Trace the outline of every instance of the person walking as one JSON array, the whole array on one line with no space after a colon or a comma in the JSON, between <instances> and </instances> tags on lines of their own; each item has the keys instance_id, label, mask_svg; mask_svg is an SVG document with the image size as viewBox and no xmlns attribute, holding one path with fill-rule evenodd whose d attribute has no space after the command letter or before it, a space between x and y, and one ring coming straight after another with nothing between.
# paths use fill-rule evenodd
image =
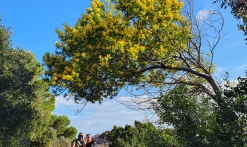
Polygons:
<instances>
[{"instance_id":1,"label":"person walking","mask_svg":"<svg viewBox=\"0 0 247 147\"><path fill-rule=\"evenodd\" d=\"M86 136L87 144L86 142L86 147L97 147L97 144L95 140L93 139L92 138L90 134L87 134Z\"/></svg>"},{"instance_id":2,"label":"person walking","mask_svg":"<svg viewBox=\"0 0 247 147\"><path fill-rule=\"evenodd\" d=\"M73 140L72 145L71 143L71 147L86 147L86 144L83 137L83 133L81 132L80 132L77 139Z\"/></svg>"}]
</instances>

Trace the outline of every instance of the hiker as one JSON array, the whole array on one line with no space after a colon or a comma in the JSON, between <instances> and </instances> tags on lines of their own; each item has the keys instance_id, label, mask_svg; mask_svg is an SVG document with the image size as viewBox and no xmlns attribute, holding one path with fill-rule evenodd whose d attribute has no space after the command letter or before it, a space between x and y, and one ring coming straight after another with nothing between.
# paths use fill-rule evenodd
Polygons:
<instances>
[{"instance_id":1,"label":"hiker","mask_svg":"<svg viewBox=\"0 0 247 147\"><path fill-rule=\"evenodd\" d=\"M83 134L84 133L80 132L77 139L73 140L71 147L86 147L86 144L83 137Z\"/></svg>"},{"instance_id":2,"label":"hiker","mask_svg":"<svg viewBox=\"0 0 247 147\"><path fill-rule=\"evenodd\" d=\"M86 147L97 147L96 140L92 139L91 135L89 134L87 134L86 136L87 144L86 142Z\"/></svg>"}]
</instances>

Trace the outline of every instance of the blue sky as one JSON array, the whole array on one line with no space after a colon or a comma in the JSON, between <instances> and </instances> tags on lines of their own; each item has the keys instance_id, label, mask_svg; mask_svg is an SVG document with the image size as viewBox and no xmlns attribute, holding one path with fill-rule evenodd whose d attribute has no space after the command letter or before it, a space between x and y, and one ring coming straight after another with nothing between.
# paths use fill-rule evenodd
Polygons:
<instances>
[{"instance_id":1,"label":"blue sky","mask_svg":"<svg viewBox=\"0 0 247 147\"><path fill-rule=\"evenodd\" d=\"M31 50L35 55L38 61L42 62L42 57L46 51L54 54L55 48L54 42L59 40L55 32L55 28L63 28L63 24L65 22L73 27L79 17L80 18L81 14L85 12L85 8L90 7L90 0L73 0L69 1L61 0L54 0L50 1L46 0L39 1L31 0L0 0L0 14L2 17L2 23L9 27L12 27L14 33L12 37L14 47L19 46L26 50ZM83 106L74 104L73 101L68 101L61 97L57 97L56 102L56 108L53 113L59 115L65 115L70 118L72 126L76 127L79 132L95 134L105 132L103 131L112 129L113 125L122 126L126 124L133 125L134 120L143 120L146 115L150 118L152 116L149 112L131 110L118 103L115 99L107 101L100 105L98 104L89 104L84 108L82 112L77 115L76 116L74 110L81 108ZM221 11L225 18L225 31L226 35L217 47L215 51L214 63L217 65L215 75L219 82L222 78L222 73L227 71L231 74L231 79L235 79L238 76L244 76L247 69L247 49L245 44L243 32L237 30L237 25L238 23L227 10L221 10ZM212 8L212 0L207 0L203 1L195 0L196 4L196 11L209 10ZM126 99L127 95L123 93L116 98Z\"/></svg>"}]
</instances>

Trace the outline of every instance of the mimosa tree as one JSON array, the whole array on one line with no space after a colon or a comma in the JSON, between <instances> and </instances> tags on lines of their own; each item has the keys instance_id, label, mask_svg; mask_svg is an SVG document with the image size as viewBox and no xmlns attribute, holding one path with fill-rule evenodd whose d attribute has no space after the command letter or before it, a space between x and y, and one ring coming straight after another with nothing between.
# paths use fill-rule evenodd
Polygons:
<instances>
[{"instance_id":1,"label":"mimosa tree","mask_svg":"<svg viewBox=\"0 0 247 147\"><path fill-rule=\"evenodd\" d=\"M194 8L191 0L187 0L184 6L182 1L174 0L115 0L102 2L98 0L93 0L91 7L87 9L87 13L82 15L74 27L64 24L64 31L57 29L57 33L60 41L54 43L57 49L55 54L46 53L43 59L47 67L46 72L47 78L55 89L55 95L64 92L66 97L68 95L78 103L97 102L101 103L104 99L116 97L121 89L127 89L129 93L132 97L143 98L139 101L134 101L134 103L153 103L147 107L153 109L159 116L162 122L171 123L177 131L183 118L182 126L191 126L191 124L196 127L188 127L188 131L180 132L180 135L186 138L188 144L202 142L206 144L212 144L215 146L240 146L246 143L243 136L245 133L246 111L246 93L234 95L221 87L213 77L214 69L213 58L214 60L214 52L220 40L224 35L222 33L224 23L222 15L216 10L202 12L196 17L193 10ZM187 125L188 122L187 118L194 123ZM143 97L148 97L144 101ZM196 117L201 115L205 115L202 117ZM210 107L201 107L205 105ZM202 140L194 140L198 138Z\"/></svg>"},{"instance_id":2,"label":"mimosa tree","mask_svg":"<svg viewBox=\"0 0 247 147\"><path fill-rule=\"evenodd\" d=\"M56 93L65 91L65 95L69 94L77 102L102 102L104 98L114 98L123 87L134 86L137 90L142 89L149 92L154 91L160 93L164 92L178 84L185 84L190 86L192 91L196 91L208 95L217 101L216 94L220 91L217 83L212 76L214 69L213 60L213 52L218 42L221 38L220 34L224 23L218 21L223 19L212 20L211 17L216 11L210 15L208 20L198 20L190 14L191 5L184 10L185 17L181 12L184 3L176 0L115 0L102 2L98 0L93 0L91 7L87 9L87 13L82 15L74 27L64 24L64 31L56 29L60 41L55 42L57 49L55 54L46 53L43 59L47 67L46 74L52 86L56 87ZM202 31L202 26L207 26L207 30L212 29L216 35L211 38ZM213 25L214 21L220 25ZM204 56L204 52L209 52Z\"/></svg>"}]
</instances>

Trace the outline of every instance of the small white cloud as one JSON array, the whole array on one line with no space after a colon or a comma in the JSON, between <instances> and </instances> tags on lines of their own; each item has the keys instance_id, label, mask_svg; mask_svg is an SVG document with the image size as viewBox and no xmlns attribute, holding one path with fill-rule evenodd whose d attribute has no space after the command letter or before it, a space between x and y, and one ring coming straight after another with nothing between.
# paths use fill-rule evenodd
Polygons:
<instances>
[{"instance_id":1,"label":"small white cloud","mask_svg":"<svg viewBox=\"0 0 247 147\"><path fill-rule=\"evenodd\" d=\"M220 67L218 67L217 66L216 71L220 72L224 72L225 71L224 68Z\"/></svg>"},{"instance_id":2,"label":"small white cloud","mask_svg":"<svg viewBox=\"0 0 247 147\"><path fill-rule=\"evenodd\" d=\"M200 10L197 15L197 19L201 21L205 21L209 16L213 14L213 10L209 10L205 9L204 10Z\"/></svg>"},{"instance_id":3,"label":"small white cloud","mask_svg":"<svg viewBox=\"0 0 247 147\"><path fill-rule=\"evenodd\" d=\"M92 122L88 122L85 124L90 125L92 124Z\"/></svg>"}]
</instances>

